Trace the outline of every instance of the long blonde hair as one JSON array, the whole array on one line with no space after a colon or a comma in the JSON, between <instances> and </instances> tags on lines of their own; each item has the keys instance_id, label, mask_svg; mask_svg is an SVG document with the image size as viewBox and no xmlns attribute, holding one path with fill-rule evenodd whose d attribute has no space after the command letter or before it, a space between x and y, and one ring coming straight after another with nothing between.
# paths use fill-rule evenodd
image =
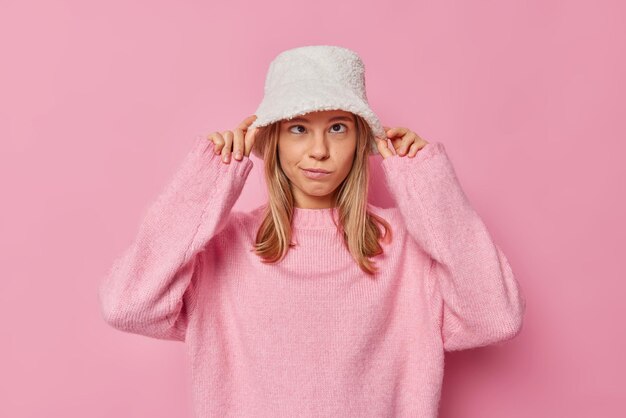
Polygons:
<instances>
[{"instance_id":1,"label":"long blonde hair","mask_svg":"<svg viewBox=\"0 0 626 418\"><path fill-rule=\"evenodd\" d=\"M355 118L357 141L355 156L350 172L333 194L333 206L338 208L339 223L335 222L344 239L345 245L361 269L370 276L379 270L369 258L384 252L379 241L390 242L392 235L390 224L386 220L367 210L368 195L370 143L373 135L365 120L358 115L353 114ZM268 203L265 207L263 220L258 229L253 251L260 257L264 263L276 263L283 259L290 247L295 246L291 241L292 236L291 223L294 209L294 199L289 180L279 164L277 149L281 120L257 129L254 147L258 155L263 155L265 180L268 188ZM385 231L383 235L378 225L383 227Z\"/></svg>"}]
</instances>

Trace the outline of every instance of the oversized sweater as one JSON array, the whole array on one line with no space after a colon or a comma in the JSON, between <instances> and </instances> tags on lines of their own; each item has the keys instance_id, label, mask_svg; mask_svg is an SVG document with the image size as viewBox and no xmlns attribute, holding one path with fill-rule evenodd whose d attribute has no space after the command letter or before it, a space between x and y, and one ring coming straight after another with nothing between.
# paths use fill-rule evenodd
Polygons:
<instances>
[{"instance_id":1,"label":"oversized sweater","mask_svg":"<svg viewBox=\"0 0 626 418\"><path fill-rule=\"evenodd\" d=\"M463 191L442 143L430 142L412 158L393 155L381 161L388 187L396 200L396 207L384 208L369 204L369 210L390 222L393 240L382 244L384 252L371 258L380 270L373 278L360 269L345 245L331 217L336 209L295 208L292 224L294 246L279 264L265 264L252 250L263 212L263 204L249 211L232 210L254 162L247 157L224 164L216 153L212 142L199 136L170 182L145 213L133 243L118 257L98 289L104 320L116 329L160 339L184 341L190 361L195 417L437 417L443 376L444 351L467 349L507 340L520 333L526 300L508 262Z\"/></svg>"}]
</instances>

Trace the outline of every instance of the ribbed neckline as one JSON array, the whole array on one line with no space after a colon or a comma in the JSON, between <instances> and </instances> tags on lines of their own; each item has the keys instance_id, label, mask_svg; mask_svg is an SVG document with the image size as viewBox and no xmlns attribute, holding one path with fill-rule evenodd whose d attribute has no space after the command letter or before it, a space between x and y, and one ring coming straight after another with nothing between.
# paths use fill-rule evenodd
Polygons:
<instances>
[{"instance_id":1,"label":"ribbed neckline","mask_svg":"<svg viewBox=\"0 0 626 418\"><path fill-rule=\"evenodd\" d=\"M292 228L297 229L325 229L336 228L335 224L333 221L333 214L338 224L338 212L337 207L323 208L307 208L293 207L294 210L292 222Z\"/></svg>"}]
</instances>

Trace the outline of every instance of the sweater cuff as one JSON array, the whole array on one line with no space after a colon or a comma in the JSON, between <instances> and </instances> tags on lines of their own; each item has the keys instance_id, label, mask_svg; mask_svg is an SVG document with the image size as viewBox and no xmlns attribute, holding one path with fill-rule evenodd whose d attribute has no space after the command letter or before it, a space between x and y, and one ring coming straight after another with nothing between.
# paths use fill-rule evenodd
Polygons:
<instances>
[{"instance_id":1,"label":"sweater cuff","mask_svg":"<svg viewBox=\"0 0 626 418\"><path fill-rule=\"evenodd\" d=\"M430 142L419 150L414 157L394 155L385 158L381 161L381 165L388 178L395 181L400 180L396 178L399 174L409 172L413 175L418 170L422 169L433 158L443 157L447 160L447 153L444 144L440 142ZM394 170L394 165L398 170Z\"/></svg>"},{"instance_id":2,"label":"sweater cuff","mask_svg":"<svg viewBox=\"0 0 626 418\"><path fill-rule=\"evenodd\" d=\"M223 177L229 175L241 176L246 174L252 168L253 164L249 157L244 155L241 160L236 160L233 156L228 163L222 162L222 154L215 154L215 144L210 140L201 135L195 138L190 157L192 158L194 164L206 167L210 166L214 169L210 172L217 172L219 177Z\"/></svg>"},{"instance_id":3,"label":"sweater cuff","mask_svg":"<svg viewBox=\"0 0 626 418\"><path fill-rule=\"evenodd\" d=\"M189 202L202 201L227 187L237 188L242 186L253 166L253 161L245 155L240 161L232 158L228 164L223 162L220 154L215 154L215 143L200 135L195 138L190 151L178 170L170 187L181 193L183 198Z\"/></svg>"}]
</instances>

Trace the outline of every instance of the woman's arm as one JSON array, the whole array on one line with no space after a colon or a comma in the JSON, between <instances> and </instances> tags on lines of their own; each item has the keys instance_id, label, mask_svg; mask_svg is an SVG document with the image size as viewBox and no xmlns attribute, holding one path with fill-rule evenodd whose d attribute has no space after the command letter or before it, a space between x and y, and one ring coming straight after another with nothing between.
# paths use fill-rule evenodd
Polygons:
<instances>
[{"instance_id":1,"label":"woman's arm","mask_svg":"<svg viewBox=\"0 0 626 418\"><path fill-rule=\"evenodd\" d=\"M99 295L103 317L112 326L120 330L161 339L184 341L189 314L193 304L197 267L203 247L224 228L230 218L231 209L238 198L253 164L248 157L225 164L215 152L213 142L203 137L196 137L190 151L167 186L149 207L139 227L138 233L129 247L115 262L99 287Z\"/></svg>"},{"instance_id":2,"label":"woman's arm","mask_svg":"<svg viewBox=\"0 0 626 418\"><path fill-rule=\"evenodd\" d=\"M435 296L432 300L433 307L439 314L444 349L448 351L465 349L482 346L512 338L521 330L525 304L520 287L504 254L493 241L484 223L471 205L460 184L442 143L429 143L412 158L393 155L384 159L382 163L388 186L392 190L410 236L432 257L428 279L430 288Z\"/></svg>"}]
</instances>

